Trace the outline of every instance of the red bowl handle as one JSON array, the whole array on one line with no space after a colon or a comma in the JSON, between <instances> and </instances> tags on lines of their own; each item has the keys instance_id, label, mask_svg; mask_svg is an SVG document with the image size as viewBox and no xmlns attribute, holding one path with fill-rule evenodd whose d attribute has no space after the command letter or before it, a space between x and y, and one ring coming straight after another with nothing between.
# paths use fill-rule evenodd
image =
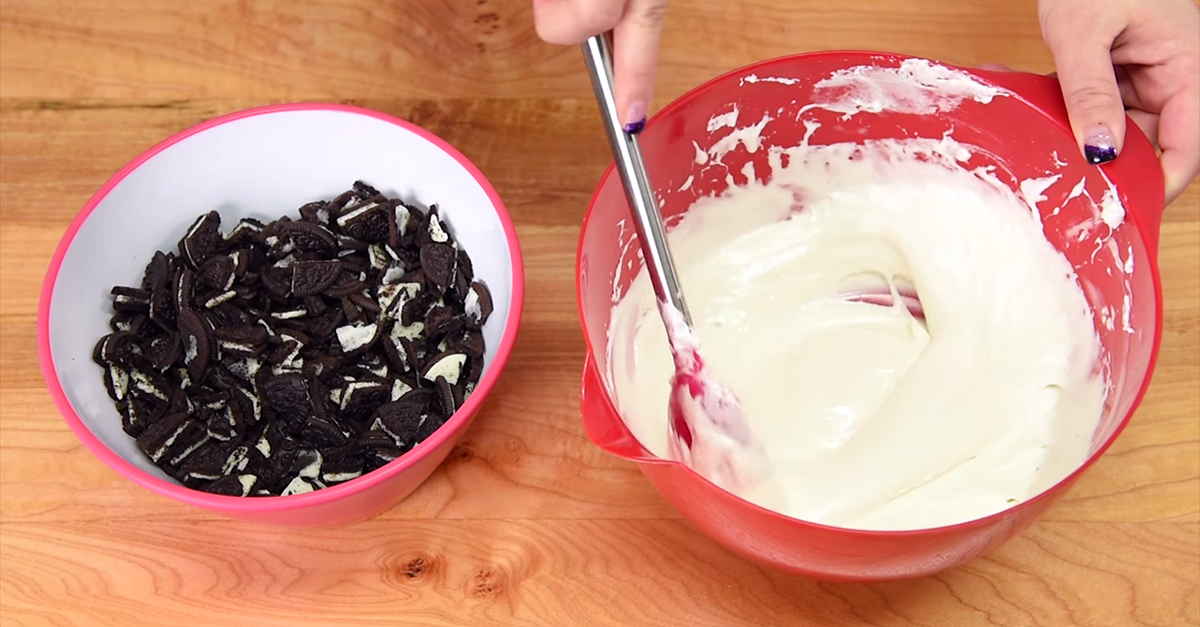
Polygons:
<instances>
[{"instance_id":1,"label":"red bowl handle","mask_svg":"<svg viewBox=\"0 0 1200 627\"><path fill-rule=\"evenodd\" d=\"M588 438L601 449L611 454L640 463L668 463L646 450L624 424L609 398L603 380L590 354L585 357L581 388L581 414L585 432Z\"/></svg>"},{"instance_id":2,"label":"red bowl handle","mask_svg":"<svg viewBox=\"0 0 1200 627\"><path fill-rule=\"evenodd\" d=\"M1100 167L1119 190L1122 203L1140 231L1152 258L1157 256L1160 229L1165 200L1164 179L1155 149L1140 128L1127 115L1125 140L1120 157ZM1065 129L1070 130L1067 111L1059 83L1055 77L1027 73L968 69L973 73L1015 94L1052 119L1056 120Z\"/></svg>"}]
</instances>

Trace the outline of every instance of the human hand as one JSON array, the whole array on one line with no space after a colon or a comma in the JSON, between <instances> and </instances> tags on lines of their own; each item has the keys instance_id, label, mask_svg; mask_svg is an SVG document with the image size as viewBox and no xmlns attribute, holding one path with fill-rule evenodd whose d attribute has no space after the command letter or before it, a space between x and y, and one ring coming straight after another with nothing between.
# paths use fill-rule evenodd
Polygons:
<instances>
[{"instance_id":1,"label":"human hand","mask_svg":"<svg viewBox=\"0 0 1200 627\"><path fill-rule=\"evenodd\" d=\"M1174 200L1200 171L1200 11L1192 0L1038 0L1039 18L1044 38L1053 55L1073 130L1089 161L1098 165L1116 158L1125 134L1126 113L1159 149L1166 188L1166 202Z\"/></svg>"},{"instance_id":2,"label":"human hand","mask_svg":"<svg viewBox=\"0 0 1200 627\"><path fill-rule=\"evenodd\" d=\"M532 0L537 34L546 42L565 45L577 45L590 37L610 30L614 31L613 53L615 98L619 115L627 133L639 133L644 126L653 93L660 35L666 8L666 0Z\"/></svg>"}]
</instances>

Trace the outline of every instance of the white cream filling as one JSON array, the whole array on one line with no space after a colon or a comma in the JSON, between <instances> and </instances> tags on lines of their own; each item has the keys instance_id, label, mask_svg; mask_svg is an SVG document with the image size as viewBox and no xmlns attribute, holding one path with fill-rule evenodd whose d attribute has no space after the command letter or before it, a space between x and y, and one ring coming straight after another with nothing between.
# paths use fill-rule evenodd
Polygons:
<instances>
[{"instance_id":1,"label":"white cream filling","mask_svg":"<svg viewBox=\"0 0 1200 627\"><path fill-rule=\"evenodd\" d=\"M407 208L402 205L397 204L394 209L394 215L397 228L398 234L402 236L404 235L410 218L410 213Z\"/></svg>"},{"instance_id":2,"label":"white cream filling","mask_svg":"<svg viewBox=\"0 0 1200 627\"><path fill-rule=\"evenodd\" d=\"M457 353L444 356L438 361L430 366L424 376L426 380L433 382L440 376L445 378L452 385L457 384L459 378L466 360L466 355L461 353Z\"/></svg>"},{"instance_id":3,"label":"white cream filling","mask_svg":"<svg viewBox=\"0 0 1200 627\"><path fill-rule=\"evenodd\" d=\"M303 478L304 477L296 476L281 492L281 496L287 496L312 492L314 491L314 487Z\"/></svg>"},{"instance_id":4,"label":"white cream filling","mask_svg":"<svg viewBox=\"0 0 1200 627\"><path fill-rule=\"evenodd\" d=\"M430 216L428 229L431 241L440 243L444 243L449 240L449 236L443 228L440 220L436 214Z\"/></svg>"},{"instance_id":5,"label":"white cream filling","mask_svg":"<svg viewBox=\"0 0 1200 627\"><path fill-rule=\"evenodd\" d=\"M398 400L405 394L413 389L412 387L402 380L396 379L393 383L391 394L391 400L394 401Z\"/></svg>"},{"instance_id":6,"label":"white cream filling","mask_svg":"<svg viewBox=\"0 0 1200 627\"><path fill-rule=\"evenodd\" d=\"M375 337L377 326L374 322L369 324L347 325L337 328L336 335L343 352L349 353L366 345Z\"/></svg>"},{"instance_id":7,"label":"white cream filling","mask_svg":"<svg viewBox=\"0 0 1200 627\"><path fill-rule=\"evenodd\" d=\"M471 288L464 300L464 312L468 318L474 321L479 321L482 317L482 308L478 294L474 288Z\"/></svg>"},{"instance_id":8,"label":"white cream filling","mask_svg":"<svg viewBox=\"0 0 1200 627\"><path fill-rule=\"evenodd\" d=\"M345 227L348 223L352 221L362 214L373 209L379 205L376 203L368 203L368 204L353 210L339 217L336 221L340 227Z\"/></svg>"},{"instance_id":9,"label":"white cream filling","mask_svg":"<svg viewBox=\"0 0 1200 627\"><path fill-rule=\"evenodd\" d=\"M257 476L253 475L239 475L238 478L242 488L242 497L247 496L253 488L257 481Z\"/></svg>"},{"instance_id":10,"label":"white cream filling","mask_svg":"<svg viewBox=\"0 0 1200 627\"><path fill-rule=\"evenodd\" d=\"M1103 376L1093 372L1100 350L1089 307L1069 263L1047 240L1029 206L1006 185L962 168L956 161L966 148L949 141L914 140L873 143L861 150L850 144L771 150L772 182L736 187L721 197L700 199L669 234L703 353L715 378L734 390L775 474L738 493L756 504L802 519L843 527L884 530L927 528L978 519L1032 497L1064 478L1086 459L1105 399ZM613 312L610 330L610 371L621 415L639 440L657 456L669 457L666 407L673 364L648 278L643 270ZM873 305L844 298L846 291L867 290L895 296L908 285L915 286L927 319L919 321L903 306ZM797 190L804 208L795 212Z\"/></svg>"}]
</instances>

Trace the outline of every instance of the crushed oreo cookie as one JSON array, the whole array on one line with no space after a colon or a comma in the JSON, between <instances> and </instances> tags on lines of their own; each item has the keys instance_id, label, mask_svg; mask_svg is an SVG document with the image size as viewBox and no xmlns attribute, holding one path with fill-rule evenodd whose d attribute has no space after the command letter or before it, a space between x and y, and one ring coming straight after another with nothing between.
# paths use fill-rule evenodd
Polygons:
<instances>
[{"instance_id":1,"label":"crushed oreo cookie","mask_svg":"<svg viewBox=\"0 0 1200 627\"><path fill-rule=\"evenodd\" d=\"M299 208L299 220L285 216L268 224L248 217L222 233L220 215L213 210L195 218L174 252L155 252L138 287L114 286L111 331L96 344L92 359L103 368L104 383L120 414L122 427L151 461L185 486L216 494L239 496L291 495L309 492L357 478L401 456L439 428L473 391L483 370L484 340L480 329L493 311L490 295L434 205L427 211L386 196L361 181L332 200L311 202Z\"/></svg>"}]
</instances>

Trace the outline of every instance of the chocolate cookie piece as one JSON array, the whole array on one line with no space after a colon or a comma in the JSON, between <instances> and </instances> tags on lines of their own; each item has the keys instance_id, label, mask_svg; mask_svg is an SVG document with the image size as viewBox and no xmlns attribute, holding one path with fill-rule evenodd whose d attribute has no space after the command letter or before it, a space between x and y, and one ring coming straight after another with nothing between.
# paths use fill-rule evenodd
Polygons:
<instances>
[{"instance_id":1,"label":"chocolate cookie piece","mask_svg":"<svg viewBox=\"0 0 1200 627\"><path fill-rule=\"evenodd\" d=\"M190 419L186 413L177 413L162 418L147 428L143 432L137 439L137 444L146 455L153 461L157 463L164 459L170 446L174 443L175 438L186 428L187 423Z\"/></svg>"},{"instance_id":2,"label":"chocolate cookie piece","mask_svg":"<svg viewBox=\"0 0 1200 627\"><path fill-rule=\"evenodd\" d=\"M221 219L217 211L211 211L200 216L188 230L178 247L182 255L194 269L198 269L209 258L219 253L224 242L224 239L220 232Z\"/></svg>"},{"instance_id":3,"label":"chocolate cookie piece","mask_svg":"<svg viewBox=\"0 0 1200 627\"><path fill-rule=\"evenodd\" d=\"M447 231L443 226L438 211L437 206L433 204L427 217L425 231L428 242L447 244L451 244L451 239Z\"/></svg>"},{"instance_id":4,"label":"chocolate cookie piece","mask_svg":"<svg viewBox=\"0 0 1200 627\"><path fill-rule=\"evenodd\" d=\"M231 456L239 447L231 443L219 443L206 445L196 451L180 464L179 470L196 485L189 487L199 487L203 484L217 480L228 473L225 469L226 464Z\"/></svg>"},{"instance_id":5,"label":"chocolate cookie piece","mask_svg":"<svg viewBox=\"0 0 1200 627\"><path fill-rule=\"evenodd\" d=\"M121 331L130 331L133 323L139 314L131 312L123 312L117 311L110 319L109 324L110 330L114 332Z\"/></svg>"},{"instance_id":6,"label":"chocolate cookie piece","mask_svg":"<svg viewBox=\"0 0 1200 627\"><path fill-rule=\"evenodd\" d=\"M92 351L127 432L163 471L187 487L233 496L298 494L347 481L395 460L438 428L472 391L482 371L483 337L478 328L484 319L470 256L456 245L451 229L435 205L426 212L360 183L331 202L317 201L301 206L299 221L285 216L268 224L247 217L222 237L219 214L200 215L180 241L179 256L159 251L148 262L139 287L114 288L112 330ZM482 311L470 316L468 301Z\"/></svg>"},{"instance_id":7,"label":"chocolate cookie piece","mask_svg":"<svg viewBox=\"0 0 1200 627\"><path fill-rule=\"evenodd\" d=\"M337 358L329 356L322 356L306 360L304 368L305 376L313 380L325 382L336 376L337 370L341 367L341 363Z\"/></svg>"},{"instance_id":8,"label":"chocolate cookie piece","mask_svg":"<svg viewBox=\"0 0 1200 627\"><path fill-rule=\"evenodd\" d=\"M380 343L383 345L385 356L391 368L397 372L406 372L412 369L409 363L406 352L399 340L389 335L381 339Z\"/></svg>"},{"instance_id":9,"label":"chocolate cookie piece","mask_svg":"<svg viewBox=\"0 0 1200 627\"><path fill-rule=\"evenodd\" d=\"M183 310L195 308L195 277L194 273L190 268L182 267L177 270L173 283L174 287L174 298L176 313Z\"/></svg>"},{"instance_id":10,"label":"chocolate cookie piece","mask_svg":"<svg viewBox=\"0 0 1200 627\"><path fill-rule=\"evenodd\" d=\"M169 410L169 404L139 397L128 396L117 405L122 414L122 429L129 435L136 438L142 434L146 428L158 421Z\"/></svg>"},{"instance_id":11,"label":"chocolate cookie piece","mask_svg":"<svg viewBox=\"0 0 1200 627\"><path fill-rule=\"evenodd\" d=\"M490 316L493 310L493 305L490 293L483 283L473 282L469 292L464 300L464 310L470 325L474 328L481 328Z\"/></svg>"},{"instance_id":12,"label":"chocolate cookie piece","mask_svg":"<svg viewBox=\"0 0 1200 627\"><path fill-rule=\"evenodd\" d=\"M129 368L137 365L141 354L140 340L136 334L130 331L118 331L102 338L93 351L93 359L100 365L116 364Z\"/></svg>"},{"instance_id":13,"label":"chocolate cookie piece","mask_svg":"<svg viewBox=\"0 0 1200 627\"><path fill-rule=\"evenodd\" d=\"M444 419L450 417L457 410L459 405L455 397L454 390L448 381L444 376L438 376L434 381L434 389L437 395L437 407L439 415Z\"/></svg>"},{"instance_id":14,"label":"chocolate cookie piece","mask_svg":"<svg viewBox=\"0 0 1200 627\"><path fill-rule=\"evenodd\" d=\"M183 349L183 362L192 380L202 380L213 352L212 339L208 333L207 324L193 310L185 309L178 313L179 331Z\"/></svg>"},{"instance_id":15,"label":"chocolate cookie piece","mask_svg":"<svg viewBox=\"0 0 1200 627\"><path fill-rule=\"evenodd\" d=\"M236 431L240 433L247 433L254 428L263 420L262 407L262 401L258 395L245 387L236 385L230 388L231 393L230 408Z\"/></svg>"},{"instance_id":16,"label":"chocolate cookie piece","mask_svg":"<svg viewBox=\"0 0 1200 627\"><path fill-rule=\"evenodd\" d=\"M342 277L343 266L338 260L315 260L313 261L298 261L292 265L291 291L298 297L308 297L318 295L337 284Z\"/></svg>"},{"instance_id":17,"label":"chocolate cookie piece","mask_svg":"<svg viewBox=\"0 0 1200 627\"><path fill-rule=\"evenodd\" d=\"M299 439L319 449L340 446L348 441L350 434L336 423L333 419L317 416L310 416L299 435Z\"/></svg>"},{"instance_id":18,"label":"chocolate cookie piece","mask_svg":"<svg viewBox=\"0 0 1200 627\"><path fill-rule=\"evenodd\" d=\"M221 442L231 442L237 435L237 425L233 415L231 407L226 407L218 413L214 413L205 423L208 435L211 439Z\"/></svg>"},{"instance_id":19,"label":"chocolate cookie piece","mask_svg":"<svg viewBox=\"0 0 1200 627\"><path fill-rule=\"evenodd\" d=\"M482 358L473 358L468 360L466 384L462 387L464 392L464 396L474 390L474 387L481 378L484 363Z\"/></svg>"},{"instance_id":20,"label":"chocolate cookie piece","mask_svg":"<svg viewBox=\"0 0 1200 627\"><path fill-rule=\"evenodd\" d=\"M428 419L422 423L415 437L418 443L423 441L433 434L439 428L445 423L445 419L436 414L431 414Z\"/></svg>"},{"instance_id":21,"label":"chocolate cookie piece","mask_svg":"<svg viewBox=\"0 0 1200 627\"><path fill-rule=\"evenodd\" d=\"M153 292L157 290L169 288L174 274L174 257L157 250L146 267L142 284L142 289Z\"/></svg>"},{"instance_id":22,"label":"chocolate cookie piece","mask_svg":"<svg viewBox=\"0 0 1200 627\"><path fill-rule=\"evenodd\" d=\"M246 324L235 326L223 326L215 330L215 336L219 342L232 343L258 347L262 347L268 342L269 334L263 326Z\"/></svg>"},{"instance_id":23,"label":"chocolate cookie piece","mask_svg":"<svg viewBox=\"0 0 1200 627\"><path fill-rule=\"evenodd\" d=\"M368 312L373 315L368 317L374 317L381 312L381 308L378 303L363 293L353 293L346 298L357 307L362 312Z\"/></svg>"},{"instance_id":24,"label":"chocolate cookie piece","mask_svg":"<svg viewBox=\"0 0 1200 627\"><path fill-rule=\"evenodd\" d=\"M474 276L472 263L469 256L464 250L460 249L457 253L456 268L454 278L452 284L447 292L456 304L461 306L464 303L471 288L472 282Z\"/></svg>"},{"instance_id":25,"label":"chocolate cookie piece","mask_svg":"<svg viewBox=\"0 0 1200 627\"><path fill-rule=\"evenodd\" d=\"M339 416L348 420L361 420L390 398L390 385L384 381L372 380L356 380L348 383L341 395L339 406Z\"/></svg>"},{"instance_id":26,"label":"chocolate cookie piece","mask_svg":"<svg viewBox=\"0 0 1200 627\"><path fill-rule=\"evenodd\" d=\"M183 424L181 429L176 433L167 450L168 463L172 466L177 466L194 452L210 440L206 426L195 419L188 419Z\"/></svg>"},{"instance_id":27,"label":"chocolate cookie piece","mask_svg":"<svg viewBox=\"0 0 1200 627\"><path fill-rule=\"evenodd\" d=\"M425 332L430 336L439 336L444 334L454 318L455 314L449 307L441 305L433 305L427 312L425 316L424 323Z\"/></svg>"},{"instance_id":28,"label":"chocolate cookie piece","mask_svg":"<svg viewBox=\"0 0 1200 627\"><path fill-rule=\"evenodd\" d=\"M262 267L258 274L261 283L272 300L283 302L291 295L292 271L290 267L279 267L271 265Z\"/></svg>"},{"instance_id":29,"label":"chocolate cookie piece","mask_svg":"<svg viewBox=\"0 0 1200 627\"><path fill-rule=\"evenodd\" d=\"M380 192L376 188L361 180L357 180L352 183L352 190L359 198L364 200L378 196L380 196Z\"/></svg>"},{"instance_id":30,"label":"chocolate cookie piece","mask_svg":"<svg viewBox=\"0 0 1200 627\"><path fill-rule=\"evenodd\" d=\"M259 387L264 407L268 411L290 423L304 423L311 413L312 409L306 381L301 374L283 374L268 377L261 381Z\"/></svg>"},{"instance_id":31,"label":"chocolate cookie piece","mask_svg":"<svg viewBox=\"0 0 1200 627\"><path fill-rule=\"evenodd\" d=\"M295 250L302 253L308 253L324 257L332 255L338 250L338 243L336 237L323 226L307 222L291 222L281 229L282 234L291 239Z\"/></svg>"},{"instance_id":32,"label":"chocolate cookie piece","mask_svg":"<svg viewBox=\"0 0 1200 627\"><path fill-rule=\"evenodd\" d=\"M330 212L329 203L325 201L314 201L301 206L298 210L303 220L320 225L328 225L331 217Z\"/></svg>"},{"instance_id":33,"label":"chocolate cookie piece","mask_svg":"<svg viewBox=\"0 0 1200 627\"><path fill-rule=\"evenodd\" d=\"M169 381L153 370L142 370L135 368L129 370L129 393L134 396L139 396L150 399L156 402L169 402L171 398L171 389Z\"/></svg>"},{"instance_id":34,"label":"chocolate cookie piece","mask_svg":"<svg viewBox=\"0 0 1200 627\"><path fill-rule=\"evenodd\" d=\"M319 478L324 459L319 451L310 449L302 449L297 451L292 463L289 474L301 478L311 480Z\"/></svg>"},{"instance_id":35,"label":"chocolate cookie piece","mask_svg":"<svg viewBox=\"0 0 1200 627\"><path fill-rule=\"evenodd\" d=\"M376 433L387 437L383 439L378 436L371 440L373 450L382 449L408 450L417 443L416 436L423 421L427 419L427 415L411 416L384 408L389 406L380 407L378 418L378 427L372 429Z\"/></svg>"},{"instance_id":36,"label":"chocolate cookie piece","mask_svg":"<svg viewBox=\"0 0 1200 627\"><path fill-rule=\"evenodd\" d=\"M233 259L226 255L209 257L201 266L196 274L199 285L209 288L215 294L222 293L231 289L233 284L236 265Z\"/></svg>"},{"instance_id":37,"label":"chocolate cookie piece","mask_svg":"<svg viewBox=\"0 0 1200 627\"><path fill-rule=\"evenodd\" d=\"M116 364L106 364L103 377L106 389L110 397L115 401L121 401L126 398L130 381L128 371Z\"/></svg>"},{"instance_id":38,"label":"chocolate cookie piece","mask_svg":"<svg viewBox=\"0 0 1200 627\"><path fill-rule=\"evenodd\" d=\"M385 447L381 448L370 449L365 457L364 466L365 472L370 472L386 465L397 459L403 455L404 451L396 448L389 448Z\"/></svg>"},{"instance_id":39,"label":"chocolate cookie piece","mask_svg":"<svg viewBox=\"0 0 1200 627\"><path fill-rule=\"evenodd\" d=\"M363 458L360 452L356 455L345 455L335 459L325 459L321 469L320 480L329 486L355 479L363 474Z\"/></svg>"},{"instance_id":40,"label":"chocolate cookie piece","mask_svg":"<svg viewBox=\"0 0 1200 627\"><path fill-rule=\"evenodd\" d=\"M206 491L218 495L242 497L248 495L255 485L257 477L253 475L231 475L225 475L208 485Z\"/></svg>"},{"instance_id":41,"label":"chocolate cookie piece","mask_svg":"<svg viewBox=\"0 0 1200 627\"><path fill-rule=\"evenodd\" d=\"M113 308L118 311L136 312L141 313L149 311L151 292L147 290L127 287L118 286L111 289L111 293L113 296Z\"/></svg>"},{"instance_id":42,"label":"chocolate cookie piece","mask_svg":"<svg viewBox=\"0 0 1200 627\"><path fill-rule=\"evenodd\" d=\"M427 290L422 290L409 300L405 302L402 308L399 320L404 327L408 327L414 325L414 323L421 322L423 327L423 321L429 309L437 301L437 294Z\"/></svg>"},{"instance_id":43,"label":"chocolate cookie piece","mask_svg":"<svg viewBox=\"0 0 1200 627\"><path fill-rule=\"evenodd\" d=\"M420 247L420 261L422 269L428 281L443 291L447 289L453 280L457 261L457 251L447 243L431 242Z\"/></svg>"},{"instance_id":44,"label":"chocolate cookie piece","mask_svg":"<svg viewBox=\"0 0 1200 627\"><path fill-rule=\"evenodd\" d=\"M142 351L152 365L160 370L165 370L173 365L184 354L178 334L174 333L168 333L151 339L143 345Z\"/></svg>"},{"instance_id":45,"label":"chocolate cookie piece","mask_svg":"<svg viewBox=\"0 0 1200 627\"><path fill-rule=\"evenodd\" d=\"M387 212L388 207L386 199L376 197L352 208L336 219L337 226L341 228L344 233L356 239L369 243L383 243L388 239L389 231L389 222Z\"/></svg>"},{"instance_id":46,"label":"chocolate cookie piece","mask_svg":"<svg viewBox=\"0 0 1200 627\"><path fill-rule=\"evenodd\" d=\"M477 329L467 329L456 339L452 342L451 346L456 349L466 354L471 358L482 358L484 354L485 345L482 332Z\"/></svg>"},{"instance_id":47,"label":"chocolate cookie piece","mask_svg":"<svg viewBox=\"0 0 1200 627\"><path fill-rule=\"evenodd\" d=\"M169 286L155 289L151 295L149 305L149 318L161 328L169 332L175 328L176 320L176 305L172 295L172 291Z\"/></svg>"},{"instance_id":48,"label":"chocolate cookie piece","mask_svg":"<svg viewBox=\"0 0 1200 627\"><path fill-rule=\"evenodd\" d=\"M236 226L225 236L225 241L234 245L244 244L250 241L254 241L263 230L265 226L262 222L254 218L242 218Z\"/></svg>"}]
</instances>

